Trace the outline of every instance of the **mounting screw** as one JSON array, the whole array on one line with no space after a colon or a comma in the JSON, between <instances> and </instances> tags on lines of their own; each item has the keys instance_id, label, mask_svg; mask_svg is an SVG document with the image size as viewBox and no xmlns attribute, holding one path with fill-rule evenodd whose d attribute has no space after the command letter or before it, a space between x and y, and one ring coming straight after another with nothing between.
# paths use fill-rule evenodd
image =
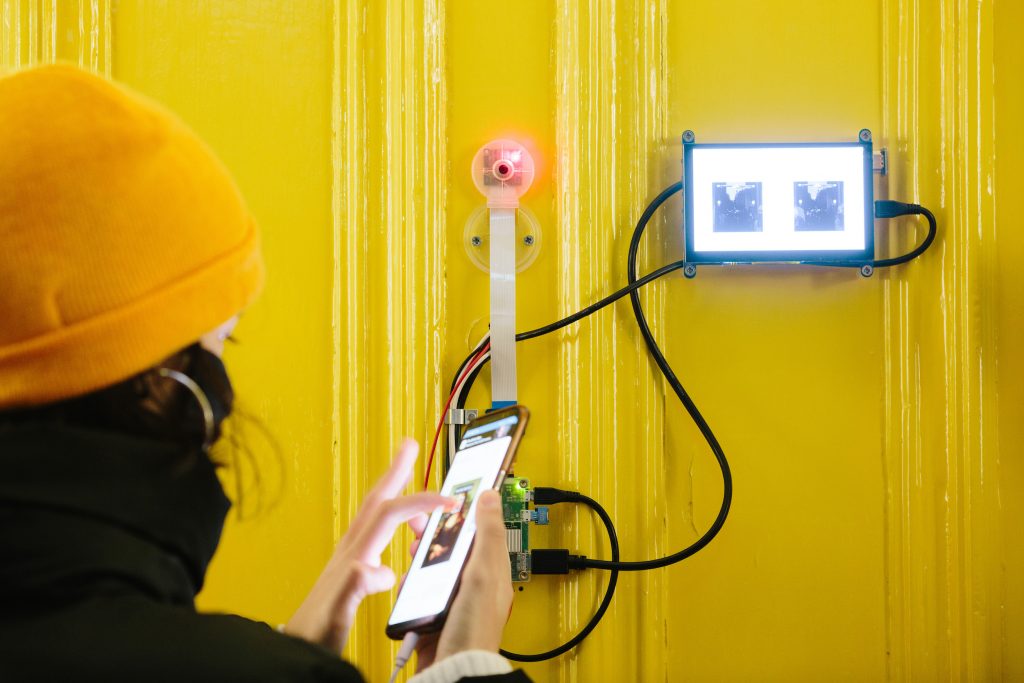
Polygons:
<instances>
[{"instance_id":1,"label":"mounting screw","mask_svg":"<svg viewBox=\"0 0 1024 683\"><path fill-rule=\"evenodd\" d=\"M683 132L682 137L684 143L693 143L695 139L695 133L691 130L687 130Z\"/></svg>"},{"instance_id":2,"label":"mounting screw","mask_svg":"<svg viewBox=\"0 0 1024 683\"><path fill-rule=\"evenodd\" d=\"M482 243L482 239L478 236L473 236L471 239L471 244L475 247L479 247Z\"/></svg>"},{"instance_id":3,"label":"mounting screw","mask_svg":"<svg viewBox=\"0 0 1024 683\"><path fill-rule=\"evenodd\" d=\"M520 571L519 574L519 579L524 581L528 579L529 577L528 573L525 571Z\"/></svg>"},{"instance_id":4,"label":"mounting screw","mask_svg":"<svg viewBox=\"0 0 1024 683\"><path fill-rule=\"evenodd\" d=\"M528 487L528 480L523 479L519 479L519 484L520 488L524 488L524 489Z\"/></svg>"},{"instance_id":5,"label":"mounting screw","mask_svg":"<svg viewBox=\"0 0 1024 683\"><path fill-rule=\"evenodd\" d=\"M859 139L863 142L869 142L873 139L869 129L862 129L859 133Z\"/></svg>"},{"instance_id":6,"label":"mounting screw","mask_svg":"<svg viewBox=\"0 0 1024 683\"><path fill-rule=\"evenodd\" d=\"M685 277L689 279L693 279L696 276L697 270L696 266L692 264L688 264L684 266L683 272Z\"/></svg>"},{"instance_id":7,"label":"mounting screw","mask_svg":"<svg viewBox=\"0 0 1024 683\"><path fill-rule=\"evenodd\" d=\"M864 264L860 269L860 273L863 277L868 278L866 277L871 277L874 271L874 267L869 264Z\"/></svg>"},{"instance_id":8,"label":"mounting screw","mask_svg":"<svg viewBox=\"0 0 1024 683\"><path fill-rule=\"evenodd\" d=\"M535 239L533 235L526 235L523 239L524 244L527 246L531 246L535 243Z\"/></svg>"}]
</instances>

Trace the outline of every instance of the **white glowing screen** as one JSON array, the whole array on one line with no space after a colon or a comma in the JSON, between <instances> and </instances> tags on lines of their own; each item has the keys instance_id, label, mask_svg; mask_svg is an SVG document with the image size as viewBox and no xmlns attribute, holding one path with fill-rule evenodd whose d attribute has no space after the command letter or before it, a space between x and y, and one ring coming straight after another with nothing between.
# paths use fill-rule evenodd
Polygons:
<instances>
[{"instance_id":1,"label":"white glowing screen","mask_svg":"<svg viewBox=\"0 0 1024 683\"><path fill-rule=\"evenodd\" d=\"M864 152L862 146L830 146L702 147L692 148L692 223L691 230L694 252L840 251L865 249L865 193Z\"/></svg>"}]
</instances>

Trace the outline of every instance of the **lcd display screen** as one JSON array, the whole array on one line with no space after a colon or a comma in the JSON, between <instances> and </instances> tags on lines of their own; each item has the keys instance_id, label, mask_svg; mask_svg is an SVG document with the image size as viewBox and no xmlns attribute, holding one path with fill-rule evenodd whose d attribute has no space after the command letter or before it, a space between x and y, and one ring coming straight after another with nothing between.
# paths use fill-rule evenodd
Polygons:
<instances>
[{"instance_id":1,"label":"lcd display screen","mask_svg":"<svg viewBox=\"0 0 1024 683\"><path fill-rule=\"evenodd\" d=\"M684 145L685 230L687 262L696 263L721 263L767 261L870 261L873 257L873 193L871 185L871 143L772 144L689 144Z\"/></svg>"}]
</instances>

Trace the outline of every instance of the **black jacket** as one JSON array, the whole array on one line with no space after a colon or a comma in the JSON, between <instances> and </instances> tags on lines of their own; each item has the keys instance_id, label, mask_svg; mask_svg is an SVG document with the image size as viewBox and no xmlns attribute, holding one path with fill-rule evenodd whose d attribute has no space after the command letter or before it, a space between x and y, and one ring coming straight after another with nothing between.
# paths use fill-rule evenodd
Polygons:
<instances>
[{"instance_id":1,"label":"black jacket","mask_svg":"<svg viewBox=\"0 0 1024 683\"><path fill-rule=\"evenodd\" d=\"M50 425L0 426L0 680L81 681L363 681L357 669L324 648L278 633L267 625L230 615L196 613L193 602L217 545L229 505L211 463L203 454L185 455L177 448L133 437ZM504 683L529 680L520 672L477 679Z\"/></svg>"}]
</instances>

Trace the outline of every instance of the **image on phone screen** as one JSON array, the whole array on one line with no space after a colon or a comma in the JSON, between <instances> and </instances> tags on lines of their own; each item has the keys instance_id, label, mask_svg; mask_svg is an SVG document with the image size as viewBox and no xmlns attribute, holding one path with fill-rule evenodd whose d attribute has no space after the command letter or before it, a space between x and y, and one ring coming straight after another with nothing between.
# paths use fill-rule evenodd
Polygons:
<instances>
[{"instance_id":1,"label":"image on phone screen","mask_svg":"<svg viewBox=\"0 0 1024 683\"><path fill-rule=\"evenodd\" d=\"M478 490L481 480L476 480L453 486L450 494L456 501L456 507L450 511L443 512L440 516L435 532L431 540L422 566L427 567L442 563L450 560L455 547L455 543L462 530L471 504Z\"/></svg>"}]
</instances>

